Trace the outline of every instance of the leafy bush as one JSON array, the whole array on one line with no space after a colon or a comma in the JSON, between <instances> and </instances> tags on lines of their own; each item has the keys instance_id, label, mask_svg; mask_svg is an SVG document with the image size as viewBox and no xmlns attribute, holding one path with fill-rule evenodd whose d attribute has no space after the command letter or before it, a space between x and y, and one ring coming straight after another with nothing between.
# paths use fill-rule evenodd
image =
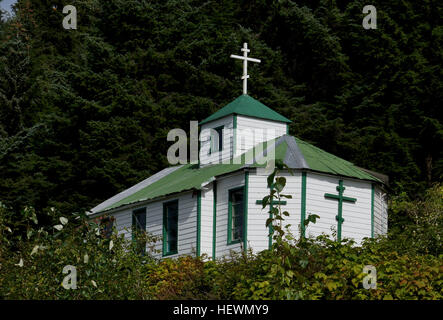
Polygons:
<instances>
[{"instance_id":1,"label":"leafy bush","mask_svg":"<svg viewBox=\"0 0 443 320\"><path fill-rule=\"evenodd\" d=\"M211 291L212 285L215 273L215 264L212 262L204 262L202 258L185 256L177 259L165 259L156 264L153 264L148 267L146 280L150 291L154 293L154 297L158 299L203 299L218 298L218 295L214 295Z\"/></svg>"},{"instance_id":2,"label":"leafy bush","mask_svg":"<svg viewBox=\"0 0 443 320\"><path fill-rule=\"evenodd\" d=\"M436 186L429 190L425 198L417 202L396 198L391 206L394 213L410 214L412 218L416 217L415 223L406 226L402 232L396 231L386 237L365 240L361 246L356 246L353 241L345 240L338 242L325 235L312 239L301 237L296 238L283 227L284 215L274 210L276 220L266 222L277 224L274 243L271 249L253 255L252 251L235 253L215 261L207 261L205 256L199 258L188 256L172 259L158 260L153 257L153 245L157 239L147 234L139 235L150 250L145 255L140 255L138 241L130 241L115 232L107 233L100 221L89 221L85 215L74 215L68 219L53 211L38 214L31 208L24 208L20 219L6 208L0 205L0 299L345 299L443 299L443 255L441 249L441 187ZM63 268L68 265L76 266L78 277L77 290L66 290L62 285L64 277ZM376 289L365 289L362 285L367 274L363 270L369 264L377 269ZM275 183L271 183L271 195L266 201L281 197L285 182L277 177ZM46 216L52 223L50 228L40 226L37 217ZM309 216L304 228L315 222L316 216ZM272 193L274 186L278 191Z\"/></svg>"},{"instance_id":3,"label":"leafy bush","mask_svg":"<svg viewBox=\"0 0 443 320\"><path fill-rule=\"evenodd\" d=\"M402 223L400 228L395 228L392 240L398 239L399 241L392 242L408 250L424 253L428 253L436 255L443 254L443 186L439 184L435 184L434 186L425 191L424 198L411 201L404 192L392 199L390 208L392 215L407 222Z\"/></svg>"},{"instance_id":4,"label":"leafy bush","mask_svg":"<svg viewBox=\"0 0 443 320\"><path fill-rule=\"evenodd\" d=\"M287 230L283 228L284 217L289 215L278 207L269 205L272 201L291 197L282 193L287 179L278 176L279 170L286 169L282 163L276 165L276 170L268 178L269 196L263 197L263 209L268 205L271 216L267 221L266 226L272 224L275 231L272 250L264 251L255 256L250 257L242 263L227 263L222 267L226 270L234 270L234 274L226 278L235 278L235 286L226 290L232 294L226 298L243 299L442 299L443 269L441 250L441 242L443 206L443 187L435 186L427 191L424 201L408 202L402 199L394 199L392 207L395 214L402 210L413 220L412 224L406 226L405 230L399 233L395 232L387 238L366 239L361 246L355 246L354 242L346 239L340 242L336 242L326 235L311 239L304 238L304 231L310 223L315 223L318 215L310 215L300 227L300 235L298 240ZM366 265L375 266L377 274L377 289L367 289L363 288L363 279L368 275L363 271ZM411 235L406 244L401 242ZM401 243L400 251L395 248Z\"/></svg>"},{"instance_id":5,"label":"leafy bush","mask_svg":"<svg viewBox=\"0 0 443 320\"><path fill-rule=\"evenodd\" d=\"M346 241L339 243L326 236L321 236L316 239L309 239L294 246L286 242L274 245L272 250L262 252L242 266L245 277L241 275L236 276L236 284L227 298L238 299L443 299L443 275L442 256L400 254L395 251L384 251L383 239L366 241L361 247L355 246L352 241ZM365 265L373 265L377 271L377 289L363 289L363 278L368 275L362 271ZM231 264L227 263L219 267L225 270L233 269L235 274L241 269L236 263Z\"/></svg>"},{"instance_id":6,"label":"leafy bush","mask_svg":"<svg viewBox=\"0 0 443 320\"><path fill-rule=\"evenodd\" d=\"M143 256L138 254L136 245L124 239L123 235L118 236L114 231L109 238L103 236L102 226L98 222L90 221L84 216L78 215L73 218L57 217L56 211L48 213L53 217L53 228L39 228L35 212L32 208L26 208L23 213L23 221L8 224L8 210L2 206L0 216L1 243L0 262L0 298L17 299L144 299L151 298L144 275L146 266L156 261L148 254ZM73 265L77 272L77 289L66 290L62 285L63 279L71 273L63 274L64 266Z\"/></svg>"}]
</instances>

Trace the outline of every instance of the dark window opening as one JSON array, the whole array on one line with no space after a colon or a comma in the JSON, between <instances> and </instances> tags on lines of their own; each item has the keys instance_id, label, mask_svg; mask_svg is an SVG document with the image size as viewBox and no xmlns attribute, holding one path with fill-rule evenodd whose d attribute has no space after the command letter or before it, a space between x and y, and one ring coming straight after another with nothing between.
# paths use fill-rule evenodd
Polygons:
<instances>
[{"instance_id":1,"label":"dark window opening","mask_svg":"<svg viewBox=\"0 0 443 320\"><path fill-rule=\"evenodd\" d=\"M211 143L210 154L213 153L218 152L223 150L223 132L224 126L222 126L212 129L215 131L211 136Z\"/></svg>"},{"instance_id":2,"label":"dark window opening","mask_svg":"<svg viewBox=\"0 0 443 320\"><path fill-rule=\"evenodd\" d=\"M241 188L229 191L229 192L228 223L228 244L239 242L243 240L244 232L244 191L243 187Z\"/></svg>"},{"instance_id":3,"label":"dark window opening","mask_svg":"<svg viewBox=\"0 0 443 320\"><path fill-rule=\"evenodd\" d=\"M137 250L139 253L144 254L146 250L146 208L140 208L142 209L137 209L132 212L132 239L136 242Z\"/></svg>"},{"instance_id":4,"label":"dark window opening","mask_svg":"<svg viewBox=\"0 0 443 320\"><path fill-rule=\"evenodd\" d=\"M165 203L164 202L163 223L163 255L168 255L177 253L178 249L178 201L177 200Z\"/></svg>"},{"instance_id":5,"label":"dark window opening","mask_svg":"<svg viewBox=\"0 0 443 320\"><path fill-rule=\"evenodd\" d=\"M115 218L111 216L112 217L106 217L102 219L100 223L101 235L105 238L110 238L112 234L113 230L113 226Z\"/></svg>"}]
</instances>

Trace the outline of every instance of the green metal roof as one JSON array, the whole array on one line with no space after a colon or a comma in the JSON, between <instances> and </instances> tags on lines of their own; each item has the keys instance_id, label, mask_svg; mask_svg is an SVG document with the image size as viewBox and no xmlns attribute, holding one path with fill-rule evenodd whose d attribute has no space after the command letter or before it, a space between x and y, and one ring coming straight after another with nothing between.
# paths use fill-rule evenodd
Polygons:
<instances>
[{"instance_id":1,"label":"green metal roof","mask_svg":"<svg viewBox=\"0 0 443 320\"><path fill-rule=\"evenodd\" d=\"M105 211L129 204L135 203L194 189L197 190L201 189L204 184L211 181L214 177L232 172L249 167L264 167L266 164L260 165L256 163L250 164L245 164L246 155L254 155L256 150L260 145L260 150L264 150L261 155L255 155L256 160L266 152L268 155L270 150L274 148L275 156L276 160L281 160L289 167L295 169L315 171L334 175L378 182L382 182L381 180L359 168L350 162L335 156L295 137L285 135L261 144L250 150L246 153L236 158L241 160L233 162L239 164L217 164L200 167L194 164L187 164L167 174L158 180L135 192L129 192L127 196L117 201L94 213Z\"/></svg>"},{"instance_id":2,"label":"green metal roof","mask_svg":"<svg viewBox=\"0 0 443 320\"><path fill-rule=\"evenodd\" d=\"M311 170L338 175L355 178L366 180L371 180L381 182L381 181L368 173L360 169L352 163L336 156L310 144L295 137L294 138L308 166Z\"/></svg>"},{"instance_id":3,"label":"green metal roof","mask_svg":"<svg viewBox=\"0 0 443 320\"><path fill-rule=\"evenodd\" d=\"M257 100L253 98L248 95L241 95L233 101L210 116L200 122L200 125L206 123L219 119L232 114L235 114L247 116L264 119L283 122L290 123L292 121L281 115L268 107Z\"/></svg>"},{"instance_id":4,"label":"green metal roof","mask_svg":"<svg viewBox=\"0 0 443 320\"><path fill-rule=\"evenodd\" d=\"M194 164L187 164L167 175L161 179L117 202L104 209L104 211L128 204L151 199L187 190L197 189L201 189L202 183L210 181L213 177L238 170L244 165L240 164L217 164L199 168L199 166Z\"/></svg>"}]
</instances>

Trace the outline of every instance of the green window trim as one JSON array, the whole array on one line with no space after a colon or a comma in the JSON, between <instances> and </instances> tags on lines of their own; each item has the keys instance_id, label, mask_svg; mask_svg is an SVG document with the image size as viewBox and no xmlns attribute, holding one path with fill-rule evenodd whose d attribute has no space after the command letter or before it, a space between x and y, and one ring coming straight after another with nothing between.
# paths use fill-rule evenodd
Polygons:
<instances>
[{"instance_id":1,"label":"green window trim","mask_svg":"<svg viewBox=\"0 0 443 320\"><path fill-rule=\"evenodd\" d=\"M196 238L197 244L196 253L197 257L199 257L201 253L201 190L198 190L197 193L197 240Z\"/></svg>"},{"instance_id":2,"label":"green window trim","mask_svg":"<svg viewBox=\"0 0 443 320\"><path fill-rule=\"evenodd\" d=\"M301 236L304 237L305 237L305 227L304 222L306 218L306 190L307 178L307 174L306 172L302 172L301 183L301 218L300 222L301 228Z\"/></svg>"},{"instance_id":3,"label":"green window trim","mask_svg":"<svg viewBox=\"0 0 443 320\"><path fill-rule=\"evenodd\" d=\"M146 231L146 215L145 217L144 222L142 221L141 223L137 217L135 217L139 214L146 214L146 207L142 207L144 208L138 208L133 210L132 213L132 240L135 241L134 232L136 228L142 230L144 229Z\"/></svg>"},{"instance_id":4,"label":"green window trim","mask_svg":"<svg viewBox=\"0 0 443 320\"><path fill-rule=\"evenodd\" d=\"M211 129L216 131L218 135L218 143L217 141L218 146L218 150L215 150L214 145L214 141L213 136L211 133L210 138L210 145L209 154L210 154L223 151L224 145L224 138L223 133L224 129L224 125L222 125ZM214 153L213 151L214 149Z\"/></svg>"},{"instance_id":5,"label":"green window trim","mask_svg":"<svg viewBox=\"0 0 443 320\"><path fill-rule=\"evenodd\" d=\"M133 210L132 213L132 240L135 244L137 242L136 235L137 231L141 231L146 232L146 219L147 221L146 212L146 207L141 207L143 208L138 208ZM145 254L146 250L146 243L144 240L143 242L137 243L137 248L139 248L141 254Z\"/></svg>"},{"instance_id":6,"label":"green window trim","mask_svg":"<svg viewBox=\"0 0 443 320\"><path fill-rule=\"evenodd\" d=\"M244 224L243 222L244 228L244 247L245 253L247 250L247 246L248 232L247 234L248 228L248 199L249 179L249 171L245 171L245 178L244 176L245 182L244 201L244 206L245 204L244 211Z\"/></svg>"},{"instance_id":7,"label":"green window trim","mask_svg":"<svg viewBox=\"0 0 443 320\"><path fill-rule=\"evenodd\" d=\"M273 225L274 224L270 223L268 229L268 249L271 250L273 241L273 236L274 230ZM273 217L272 211L273 205L273 201L271 200L270 206L269 219L272 219ZM270 187L271 189L271 186Z\"/></svg>"},{"instance_id":8,"label":"green window trim","mask_svg":"<svg viewBox=\"0 0 443 320\"><path fill-rule=\"evenodd\" d=\"M176 200L168 201L163 203L163 229L162 227L163 233L163 237L162 242L163 240L162 249L162 256L164 257L176 254L178 253L178 243L179 239L178 228L179 206L179 203L177 198ZM166 229L167 223L167 207L172 204L176 204L177 208L177 227L176 246L176 250L168 250L167 245L167 227Z\"/></svg>"},{"instance_id":9,"label":"green window trim","mask_svg":"<svg viewBox=\"0 0 443 320\"><path fill-rule=\"evenodd\" d=\"M371 184L371 236L373 239L374 235L374 197L375 189L374 184Z\"/></svg>"},{"instance_id":10,"label":"green window trim","mask_svg":"<svg viewBox=\"0 0 443 320\"><path fill-rule=\"evenodd\" d=\"M162 257L166 257L170 256L175 255L179 252L176 251L172 251L170 252L164 253L163 252Z\"/></svg>"},{"instance_id":11,"label":"green window trim","mask_svg":"<svg viewBox=\"0 0 443 320\"><path fill-rule=\"evenodd\" d=\"M237 134L237 116L235 113L233 116L233 152L232 157L235 157L236 155L236 150L237 140L236 142Z\"/></svg>"},{"instance_id":12,"label":"green window trim","mask_svg":"<svg viewBox=\"0 0 443 320\"><path fill-rule=\"evenodd\" d=\"M245 226L244 222L245 210L245 197L244 193L245 189L245 186L241 186L243 187L239 187L233 188L228 190L228 228L227 245L232 245L236 244L241 243L242 239L240 239L232 240L232 236L231 238L232 232L232 197L231 195L235 192L239 191L243 191L243 226L242 224L243 230L243 239L245 236Z\"/></svg>"},{"instance_id":13,"label":"green window trim","mask_svg":"<svg viewBox=\"0 0 443 320\"><path fill-rule=\"evenodd\" d=\"M216 221L216 217L217 197L217 181L214 181L213 184L213 239L212 256L212 260L215 261L216 259L216 226L217 226Z\"/></svg>"},{"instance_id":14,"label":"green window trim","mask_svg":"<svg viewBox=\"0 0 443 320\"><path fill-rule=\"evenodd\" d=\"M276 205L274 204L281 205L286 205L287 203L287 201L272 201L272 205ZM256 200L256 204L261 204L264 202L261 200Z\"/></svg>"}]
</instances>

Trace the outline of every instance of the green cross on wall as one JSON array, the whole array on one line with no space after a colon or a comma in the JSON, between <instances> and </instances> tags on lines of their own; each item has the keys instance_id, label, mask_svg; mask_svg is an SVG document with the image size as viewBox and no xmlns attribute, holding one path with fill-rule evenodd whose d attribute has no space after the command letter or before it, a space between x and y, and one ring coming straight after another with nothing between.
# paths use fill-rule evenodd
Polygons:
<instances>
[{"instance_id":1,"label":"green cross on wall","mask_svg":"<svg viewBox=\"0 0 443 320\"><path fill-rule=\"evenodd\" d=\"M275 201L273 199L271 205L286 205L287 203L287 201ZM262 200L258 200L257 199L256 204L262 204L263 202Z\"/></svg>"},{"instance_id":2,"label":"green cross on wall","mask_svg":"<svg viewBox=\"0 0 443 320\"><path fill-rule=\"evenodd\" d=\"M269 250L272 246L272 241L273 227L271 223L269 226L269 245L268 243ZM285 205L288 203L285 201L278 201L272 200L270 205L270 209L272 210L272 206L275 205ZM261 200L257 200L256 203L262 205L263 203L263 201ZM270 217L271 219L272 215L270 212Z\"/></svg>"},{"instance_id":3,"label":"green cross on wall","mask_svg":"<svg viewBox=\"0 0 443 320\"><path fill-rule=\"evenodd\" d=\"M337 237L338 241L341 241L342 225L343 221L344 223L344 219L342 216L342 211L343 201L354 203L358 200L357 199L343 196L343 193L346 188L343 185L343 180L339 180L339 184L336 188L339 193L338 195L327 193L324 194L325 198L334 199L334 200L338 200L338 215L336 216L337 224L338 222L337 229Z\"/></svg>"}]
</instances>

